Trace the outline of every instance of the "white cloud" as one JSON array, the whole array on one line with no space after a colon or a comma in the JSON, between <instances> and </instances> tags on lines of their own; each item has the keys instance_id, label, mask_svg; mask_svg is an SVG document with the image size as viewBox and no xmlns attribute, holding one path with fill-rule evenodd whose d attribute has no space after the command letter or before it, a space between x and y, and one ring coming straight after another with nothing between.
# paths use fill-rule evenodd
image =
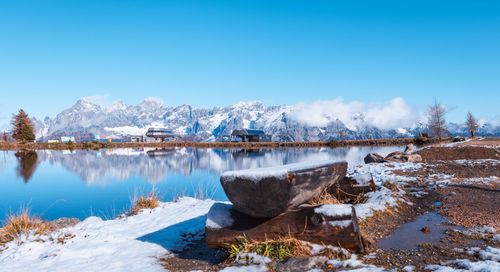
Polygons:
<instances>
[{"instance_id":1,"label":"white cloud","mask_svg":"<svg viewBox=\"0 0 500 272\"><path fill-rule=\"evenodd\" d=\"M488 117L480 118L478 121L479 125L482 126L487 123L488 123L494 128L499 128L500 126L500 115L496 115L492 117Z\"/></svg>"},{"instance_id":2,"label":"white cloud","mask_svg":"<svg viewBox=\"0 0 500 272\"><path fill-rule=\"evenodd\" d=\"M106 106L110 104L108 100L109 96L110 95L105 94L103 95L97 95L82 97L81 99L92 103L97 104L101 106Z\"/></svg>"},{"instance_id":3,"label":"white cloud","mask_svg":"<svg viewBox=\"0 0 500 272\"><path fill-rule=\"evenodd\" d=\"M144 99L144 101L149 102L154 102L162 105L164 104L164 100L162 98L156 97L148 97Z\"/></svg>"},{"instance_id":4,"label":"white cloud","mask_svg":"<svg viewBox=\"0 0 500 272\"><path fill-rule=\"evenodd\" d=\"M346 102L339 97L333 100L327 100L296 104L291 112L291 116L299 122L308 124L314 126L324 127L329 123L338 119L350 129L355 130L358 125L362 125L362 123L382 129L392 129L411 126L418 118L418 114L415 114L413 109L408 105L404 99L400 98L395 98L381 105L377 104L369 104L358 101ZM352 117L359 116L360 113L363 117L364 121Z\"/></svg>"}]
</instances>

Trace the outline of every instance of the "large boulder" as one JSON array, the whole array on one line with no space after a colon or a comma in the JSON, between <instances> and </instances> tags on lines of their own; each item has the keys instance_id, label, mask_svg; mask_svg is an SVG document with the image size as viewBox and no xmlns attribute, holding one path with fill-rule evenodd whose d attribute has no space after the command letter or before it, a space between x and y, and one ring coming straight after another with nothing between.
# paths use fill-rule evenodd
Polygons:
<instances>
[{"instance_id":1,"label":"large boulder","mask_svg":"<svg viewBox=\"0 0 500 272\"><path fill-rule=\"evenodd\" d=\"M221 184L228 198L234 204L234 209L240 212L254 217L267 218L273 217L278 215L290 208L295 207L306 202L326 189L330 187L346 175L347 167L347 162L341 162L321 161L323 162L299 163L275 167L225 172L221 177Z\"/></svg>"},{"instance_id":2,"label":"large boulder","mask_svg":"<svg viewBox=\"0 0 500 272\"><path fill-rule=\"evenodd\" d=\"M381 163L386 162L385 158L382 156L376 153L369 153L366 157L365 155L364 161L366 164L373 163Z\"/></svg>"}]
</instances>

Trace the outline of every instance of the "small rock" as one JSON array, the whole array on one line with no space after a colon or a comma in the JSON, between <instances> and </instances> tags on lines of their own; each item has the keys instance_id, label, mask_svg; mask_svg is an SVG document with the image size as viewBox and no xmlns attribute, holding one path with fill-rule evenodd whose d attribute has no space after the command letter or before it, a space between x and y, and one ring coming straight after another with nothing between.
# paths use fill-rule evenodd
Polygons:
<instances>
[{"instance_id":1,"label":"small rock","mask_svg":"<svg viewBox=\"0 0 500 272\"><path fill-rule=\"evenodd\" d=\"M402 158L406 160L404 161L411 162L422 162L423 160L421 156L422 155L416 154L409 154L411 155L407 155Z\"/></svg>"},{"instance_id":2,"label":"small rock","mask_svg":"<svg viewBox=\"0 0 500 272\"><path fill-rule=\"evenodd\" d=\"M427 234L430 233L431 233L431 228L427 226L425 227L423 227L420 231Z\"/></svg>"},{"instance_id":3,"label":"small rock","mask_svg":"<svg viewBox=\"0 0 500 272\"><path fill-rule=\"evenodd\" d=\"M415 150L415 146L412 144L410 144L406 146L404 152L404 153L409 154L413 153Z\"/></svg>"},{"instance_id":4,"label":"small rock","mask_svg":"<svg viewBox=\"0 0 500 272\"><path fill-rule=\"evenodd\" d=\"M438 201L433 204L437 207L439 207L443 206L443 203L441 201Z\"/></svg>"},{"instance_id":5,"label":"small rock","mask_svg":"<svg viewBox=\"0 0 500 272\"><path fill-rule=\"evenodd\" d=\"M466 140L465 137L459 136L457 136L453 138L452 142L462 142Z\"/></svg>"},{"instance_id":6,"label":"small rock","mask_svg":"<svg viewBox=\"0 0 500 272\"><path fill-rule=\"evenodd\" d=\"M403 162L405 161L404 158L406 154L403 152L397 151L389 154L385 157L385 160L395 162Z\"/></svg>"},{"instance_id":7,"label":"small rock","mask_svg":"<svg viewBox=\"0 0 500 272\"><path fill-rule=\"evenodd\" d=\"M312 257L295 257L291 258L284 262L277 263L275 271L290 272L297 272L308 271L314 269L325 269L328 261L328 258L324 256L316 256Z\"/></svg>"},{"instance_id":8,"label":"small rock","mask_svg":"<svg viewBox=\"0 0 500 272\"><path fill-rule=\"evenodd\" d=\"M54 229L60 229L73 226L80 222L81 221L77 218L65 218L63 217L50 222Z\"/></svg>"},{"instance_id":9,"label":"small rock","mask_svg":"<svg viewBox=\"0 0 500 272\"><path fill-rule=\"evenodd\" d=\"M382 156L376 153L370 153L364 158L364 162L367 164L372 163L381 163L386 162L385 158Z\"/></svg>"}]
</instances>

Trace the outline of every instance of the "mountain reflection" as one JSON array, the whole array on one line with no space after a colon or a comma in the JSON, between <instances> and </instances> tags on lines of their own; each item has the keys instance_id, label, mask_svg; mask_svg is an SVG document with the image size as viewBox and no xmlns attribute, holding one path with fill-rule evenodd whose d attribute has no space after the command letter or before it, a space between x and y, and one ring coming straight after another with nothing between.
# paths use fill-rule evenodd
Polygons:
<instances>
[{"instance_id":1,"label":"mountain reflection","mask_svg":"<svg viewBox=\"0 0 500 272\"><path fill-rule=\"evenodd\" d=\"M16 170L17 175L23 179L25 183L28 183L31 178L36 170L37 166L38 154L34 151L30 151L22 150L15 153L15 157L17 158L18 164Z\"/></svg>"},{"instance_id":2,"label":"mountain reflection","mask_svg":"<svg viewBox=\"0 0 500 272\"><path fill-rule=\"evenodd\" d=\"M60 165L66 169L77 174L85 183L102 183L111 178L122 180L126 180L134 176L142 177L152 183L165 180L167 176L172 174L189 175L198 170L206 171L218 175L225 171L275 166L303 161L324 160L346 160L351 165L360 163L365 155L370 152L385 152L381 148L359 147L349 148L295 148L246 150L242 149L219 149L185 148L159 149L148 148L134 149L111 149L98 151L88 150L79 150L71 152L57 151L39 151L38 160ZM19 167L22 171L24 180L29 180L36 166L36 153L20 159ZM395 150L390 146L388 150Z\"/></svg>"}]
</instances>

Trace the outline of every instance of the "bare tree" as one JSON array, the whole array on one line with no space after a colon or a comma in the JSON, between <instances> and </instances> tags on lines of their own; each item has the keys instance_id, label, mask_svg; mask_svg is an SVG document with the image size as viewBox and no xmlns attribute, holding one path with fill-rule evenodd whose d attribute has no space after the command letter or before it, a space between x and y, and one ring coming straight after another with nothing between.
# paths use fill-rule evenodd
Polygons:
<instances>
[{"instance_id":1,"label":"bare tree","mask_svg":"<svg viewBox=\"0 0 500 272\"><path fill-rule=\"evenodd\" d=\"M479 126L478 123L477 119L473 116L471 112L468 112L467 115L467 122L466 120L467 125L471 138L474 138L475 134L476 131Z\"/></svg>"},{"instance_id":2,"label":"bare tree","mask_svg":"<svg viewBox=\"0 0 500 272\"><path fill-rule=\"evenodd\" d=\"M439 137L437 138L441 139L447 136L446 122L445 117L446 111L445 107L440 104L436 101L435 100L434 104L429 106L428 111L428 126L430 135L434 137Z\"/></svg>"}]
</instances>

